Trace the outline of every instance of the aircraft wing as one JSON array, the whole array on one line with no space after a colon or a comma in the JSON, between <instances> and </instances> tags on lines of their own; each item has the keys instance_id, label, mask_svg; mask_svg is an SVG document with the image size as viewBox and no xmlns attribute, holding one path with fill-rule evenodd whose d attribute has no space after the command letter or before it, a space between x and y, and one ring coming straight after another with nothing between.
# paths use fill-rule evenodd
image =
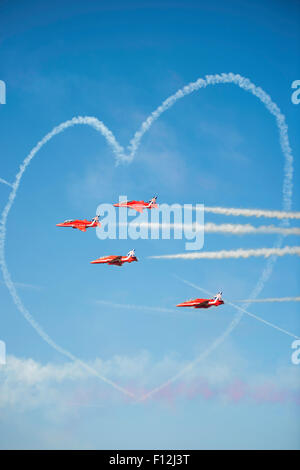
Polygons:
<instances>
[{"instance_id":1,"label":"aircraft wing","mask_svg":"<svg viewBox=\"0 0 300 470\"><path fill-rule=\"evenodd\" d=\"M137 211L138 212L142 213L144 209L145 206L143 205L145 204L144 201L131 201L128 203L128 207Z\"/></svg>"},{"instance_id":2,"label":"aircraft wing","mask_svg":"<svg viewBox=\"0 0 300 470\"><path fill-rule=\"evenodd\" d=\"M86 232L86 226L84 225L77 225L77 228L82 231L85 232Z\"/></svg>"},{"instance_id":3,"label":"aircraft wing","mask_svg":"<svg viewBox=\"0 0 300 470\"><path fill-rule=\"evenodd\" d=\"M116 256L107 262L109 263L107 264L122 266L123 262L122 261L122 256Z\"/></svg>"},{"instance_id":4,"label":"aircraft wing","mask_svg":"<svg viewBox=\"0 0 300 470\"><path fill-rule=\"evenodd\" d=\"M130 207L140 213L143 213L144 208L145 207L141 206L135 205L137 206L132 206Z\"/></svg>"},{"instance_id":5,"label":"aircraft wing","mask_svg":"<svg viewBox=\"0 0 300 470\"><path fill-rule=\"evenodd\" d=\"M201 302L200 302L197 304L196 304L194 308L200 308L207 307L209 303L209 300L205 300Z\"/></svg>"},{"instance_id":6,"label":"aircraft wing","mask_svg":"<svg viewBox=\"0 0 300 470\"><path fill-rule=\"evenodd\" d=\"M125 202L114 204L115 207L127 207L127 208L136 210L138 212L142 213L144 208L144 206L143 201L129 201Z\"/></svg>"}]
</instances>

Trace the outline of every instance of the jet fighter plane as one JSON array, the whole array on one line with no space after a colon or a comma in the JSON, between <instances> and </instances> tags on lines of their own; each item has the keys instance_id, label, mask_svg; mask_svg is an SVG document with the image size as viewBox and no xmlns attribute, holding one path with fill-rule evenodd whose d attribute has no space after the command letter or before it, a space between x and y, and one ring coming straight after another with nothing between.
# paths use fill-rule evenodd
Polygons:
<instances>
[{"instance_id":1,"label":"jet fighter plane","mask_svg":"<svg viewBox=\"0 0 300 470\"><path fill-rule=\"evenodd\" d=\"M75 229L78 229L84 232L85 232L87 228L94 227L100 227L101 225L99 221L99 216L95 216L91 221L85 220L87 219L81 220L77 219L73 220L66 220L62 223L56 225L60 227L71 227Z\"/></svg>"},{"instance_id":2,"label":"jet fighter plane","mask_svg":"<svg viewBox=\"0 0 300 470\"><path fill-rule=\"evenodd\" d=\"M105 263L109 265L121 266L125 263L130 263L134 261L138 261L138 260L135 254L135 250L132 250L128 252L127 256L109 256L101 257L93 261L91 261L91 264L105 264Z\"/></svg>"},{"instance_id":3,"label":"jet fighter plane","mask_svg":"<svg viewBox=\"0 0 300 470\"><path fill-rule=\"evenodd\" d=\"M177 307L184 307L203 308L209 308L213 306L218 306L224 304L224 302L222 299L222 292L219 292L214 298L210 299L203 299L199 298L191 300L178 304Z\"/></svg>"},{"instance_id":4,"label":"jet fighter plane","mask_svg":"<svg viewBox=\"0 0 300 470\"><path fill-rule=\"evenodd\" d=\"M156 202L157 198L157 196L156 196L151 199L151 200L147 202L143 201L134 201L136 200L131 201L127 201L115 204L113 205L116 207L127 207L135 210L138 212L142 213L145 208L149 209L158 208L158 206Z\"/></svg>"}]
</instances>

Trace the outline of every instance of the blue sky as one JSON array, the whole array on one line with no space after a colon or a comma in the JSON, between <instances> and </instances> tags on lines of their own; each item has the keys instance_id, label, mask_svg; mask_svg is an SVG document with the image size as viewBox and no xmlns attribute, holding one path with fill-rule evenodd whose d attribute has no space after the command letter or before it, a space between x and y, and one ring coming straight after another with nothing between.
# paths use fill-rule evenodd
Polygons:
<instances>
[{"instance_id":1,"label":"blue sky","mask_svg":"<svg viewBox=\"0 0 300 470\"><path fill-rule=\"evenodd\" d=\"M54 224L71 217L92 217L101 202L117 202L121 193L131 199L148 199L157 193L161 203L203 203L208 206L282 209L283 159L275 120L257 99L232 84L206 88L183 98L159 118L145 135L132 164L115 166L112 152L102 136L87 126L76 126L53 138L36 156L25 173L7 222L6 261L24 305L53 340L112 380L133 391L149 390L170 378L201 353L224 331L237 313L228 305L207 311L167 313L142 309L146 307L172 308L181 301L200 294L176 278L174 274L212 292L223 289L225 301L248 298L267 262L262 257L242 260L154 260L148 256L184 252L183 240L98 240L94 231L59 230ZM162 101L185 85L208 74L231 72L243 75L268 92L286 117L294 160L293 210L299 210L299 107L291 103L291 83L299 77L299 3L272 1L186 2L79 2L39 2L3 1L0 7L0 78L7 83L7 104L0 106L1 134L0 145L1 165L0 177L12 183L20 164L34 146L51 128L77 115L98 117L114 134L124 148L140 125ZM22 317L3 282L0 286L1 339L6 342L8 361L0 370L0 448L299 448L300 437L299 414L299 366L291 365L292 339L246 316L221 346L170 388L144 403L134 403L51 348ZM299 257L279 257L260 297L299 296ZM299 336L300 328L298 303L251 305L252 312ZM233 236L207 233L203 250L273 247L276 235ZM124 254L134 246L140 262L120 268L90 265L88 261L107 254ZM276 220L228 217L206 214L205 222L225 223L278 224ZM11 188L0 186L0 205L4 208ZM297 246L296 236L289 236L283 244ZM137 306L133 308L114 307L112 303Z\"/></svg>"}]
</instances>

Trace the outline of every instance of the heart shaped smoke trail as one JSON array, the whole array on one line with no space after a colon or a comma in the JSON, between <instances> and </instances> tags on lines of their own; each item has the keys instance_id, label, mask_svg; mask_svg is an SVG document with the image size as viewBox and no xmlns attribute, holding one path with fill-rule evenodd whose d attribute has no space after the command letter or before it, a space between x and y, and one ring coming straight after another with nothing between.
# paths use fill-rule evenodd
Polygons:
<instances>
[{"instance_id":1,"label":"heart shaped smoke trail","mask_svg":"<svg viewBox=\"0 0 300 470\"><path fill-rule=\"evenodd\" d=\"M255 86L250 80L237 74L229 73L209 75L185 86L167 99L143 122L140 129L135 134L129 145L129 155L125 154L124 149L120 146L112 133L103 123L94 117L76 117L57 126L49 133L35 146L24 160L18 172L6 205L2 213L0 224L0 264L5 282L15 304L20 312L42 338L51 346L69 359L80 362L83 367L89 367L69 352L57 345L44 331L38 324L24 306L17 292L7 267L5 257L5 243L7 218L16 196L23 175L30 162L42 147L54 137L68 128L81 124L89 125L102 134L111 147L117 162L128 162L132 161L139 146L142 137L160 115L172 106L180 99L202 88L212 85L232 83L255 96L263 103L266 108L275 118L280 136L280 145L285 159L283 189L283 211L290 211L292 202L293 157L289 143L287 127L284 116L276 104L271 100L270 96L259 87ZM211 346L198 358L189 365L188 370L214 350L237 325L243 315L241 311L221 337L217 338ZM268 261L266 266L262 273L260 278L252 293L251 298L255 298L260 292L272 272L276 257L272 256ZM131 393L94 371L101 379L127 395L132 395ZM284 237L280 235L274 248L280 248ZM185 372L186 368L170 380L174 381ZM288 219L283 219L282 226L289 226ZM169 381L157 388L161 389L168 385ZM155 388L151 393L155 393Z\"/></svg>"}]
</instances>

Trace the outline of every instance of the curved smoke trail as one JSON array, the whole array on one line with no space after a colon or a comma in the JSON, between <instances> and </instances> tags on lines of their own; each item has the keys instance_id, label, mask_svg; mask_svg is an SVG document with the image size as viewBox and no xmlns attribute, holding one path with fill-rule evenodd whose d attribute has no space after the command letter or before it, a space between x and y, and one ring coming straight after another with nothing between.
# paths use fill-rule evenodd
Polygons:
<instances>
[{"instance_id":1,"label":"curved smoke trail","mask_svg":"<svg viewBox=\"0 0 300 470\"><path fill-rule=\"evenodd\" d=\"M123 148L117 142L113 135L102 122L95 118L91 117L76 117L57 126L40 141L31 151L20 166L7 203L2 213L0 224L0 263L5 283L8 288L16 306L24 317L31 325L43 340L49 344L54 349L69 359L78 362L84 368L117 390L132 398L135 396L132 393L110 380L100 374L94 369L54 342L36 321L24 306L17 292L6 265L5 256L5 247L6 225L7 218L16 196L23 174L33 158L37 153L52 137L77 124L85 124L91 126L105 137L107 141L112 147L116 158L126 161L126 157L123 154Z\"/></svg>"},{"instance_id":2,"label":"curved smoke trail","mask_svg":"<svg viewBox=\"0 0 300 470\"><path fill-rule=\"evenodd\" d=\"M6 205L2 213L0 224L0 263L6 285L18 309L24 317L44 340L58 351L73 360L77 360L73 355L54 343L37 323L23 305L17 293L6 265L5 256L5 242L7 217L15 199L23 174L32 159L42 147L46 143L55 135L76 124L86 124L91 126L101 133L105 138L115 154L117 161L129 162L133 159L142 137L160 115L175 104L177 100L195 91L210 85L232 83L256 96L265 106L268 111L275 117L280 136L280 145L285 158L283 189L283 211L290 211L292 200L293 157L289 143L287 126L283 115L278 107L262 89L256 86L248 79L233 73L224 74L208 75L203 79L199 79L195 82L191 83L179 90L162 103L142 124L140 130L136 132L129 146L129 155L125 154L123 148L119 145L111 131L100 121L93 117L76 117L57 126L36 145L22 163L18 172ZM255 298L263 288L264 284L271 274L276 257L272 256L269 260L259 280L252 293L251 298ZM239 312L239 316L235 318L223 335L214 342L209 349L210 353L226 337L239 322L243 313ZM100 375L101 379L127 394L131 394ZM283 236L280 235L276 244L277 249L282 245ZM284 218L281 225L286 226L290 223ZM199 358L195 361L199 362ZM208 349L203 355L207 353Z\"/></svg>"},{"instance_id":3,"label":"curved smoke trail","mask_svg":"<svg viewBox=\"0 0 300 470\"><path fill-rule=\"evenodd\" d=\"M280 143L282 151L285 157L285 163L284 172L285 176L283 186L283 211L290 211L292 203L292 192L293 186L292 182L293 172L293 158L288 136L288 128L285 121L285 117L281 112L278 106L273 102L271 98L262 88L258 87L248 79L238 74L228 73L221 73L223 74L206 75L205 78L200 78L194 82L192 82L180 89L164 101L143 123L141 127L135 134L129 145L130 154L129 157L132 160L139 146L141 139L145 133L160 116L164 112L171 107L180 99L192 93L210 85L225 84L231 83L236 85L255 96L263 103L266 108L275 118L280 134Z\"/></svg>"}]
</instances>

